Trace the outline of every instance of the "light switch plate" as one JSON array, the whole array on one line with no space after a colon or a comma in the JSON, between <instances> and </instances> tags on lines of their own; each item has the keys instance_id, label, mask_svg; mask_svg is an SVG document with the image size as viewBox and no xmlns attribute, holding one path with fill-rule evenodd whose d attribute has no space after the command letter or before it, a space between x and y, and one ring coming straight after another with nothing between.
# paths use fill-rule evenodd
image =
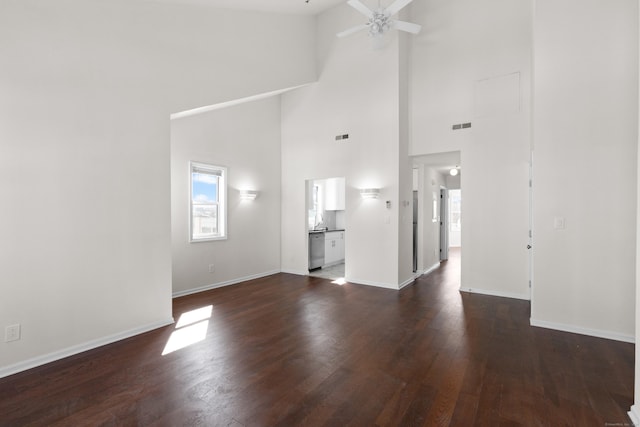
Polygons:
<instances>
[{"instance_id":1,"label":"light switch plate","mask_svg":"<svg viewBox=\"0 0 640 427\"><path fill-rule=\"evenodd\" d=\"M565 218L563 217L555 217L554 220L554 229L565 229Z\"/></svg>"}]
</instances>

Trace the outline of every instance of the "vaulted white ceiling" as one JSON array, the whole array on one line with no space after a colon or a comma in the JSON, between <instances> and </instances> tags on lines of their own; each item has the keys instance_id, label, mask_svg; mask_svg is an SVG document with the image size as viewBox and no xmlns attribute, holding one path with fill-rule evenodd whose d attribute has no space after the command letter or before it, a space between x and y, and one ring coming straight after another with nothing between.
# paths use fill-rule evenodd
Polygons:
<instances>
[{"instance_id":1,"label":"vaulted white ceiling","mask_svg":"<svg viewBox=\"0 0 640 427\"><path fill-rule=\"evenodd\" d=\"M346 0L308 0L308 4L305 0L150 0L152 1L177 4L185 4L218 7L232 9L251 10L280 13L306 15L314 15L324 11L341 3L346 3Z\"/></svg>"}]
</instances>

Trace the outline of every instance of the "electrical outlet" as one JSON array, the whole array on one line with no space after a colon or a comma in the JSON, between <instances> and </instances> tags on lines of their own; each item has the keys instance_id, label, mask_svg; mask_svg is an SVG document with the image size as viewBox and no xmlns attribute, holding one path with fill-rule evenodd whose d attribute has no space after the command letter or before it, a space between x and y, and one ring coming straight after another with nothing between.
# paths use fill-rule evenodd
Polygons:
<instances>
[{"instance_id":1,"label":"electrical outlet","mask_svg":"<svg viewBox=\"0 0 640 427\"><path fill-rule=\"evenodd\" d=\"M209 269L208 267L209 273L214 273L215 270L214 265L215 264L209 264Z\"/></svg>"},{"instance_id":2,"label":"electrical outlet","mask_svg":"<svg viewBox=\"0 0 640 427\"><path fill-rule=\"evenodd\" d=\"M16 325L11 325L6 327L5 330L5 342L7 342L16 341L20 339L20 324L14 324Z\"/></svg>"}]
</instances>

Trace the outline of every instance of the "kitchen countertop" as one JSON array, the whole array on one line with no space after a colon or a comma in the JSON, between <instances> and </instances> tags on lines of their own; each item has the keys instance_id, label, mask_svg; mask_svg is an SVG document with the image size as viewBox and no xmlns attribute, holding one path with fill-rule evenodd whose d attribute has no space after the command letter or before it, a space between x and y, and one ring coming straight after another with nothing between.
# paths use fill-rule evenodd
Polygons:
<instances>
[{"instance_id":1,"label":"kitchen countertop","mask_svg":"<svg viewBox=\"0 0 640 427\"><path fill-rule=\"evenodd\" d=\"M345 229L329 229L325 230L309 230L309 234L322 233L330 232L334 232L345 231Z\"/></svg>"}]
</instances>

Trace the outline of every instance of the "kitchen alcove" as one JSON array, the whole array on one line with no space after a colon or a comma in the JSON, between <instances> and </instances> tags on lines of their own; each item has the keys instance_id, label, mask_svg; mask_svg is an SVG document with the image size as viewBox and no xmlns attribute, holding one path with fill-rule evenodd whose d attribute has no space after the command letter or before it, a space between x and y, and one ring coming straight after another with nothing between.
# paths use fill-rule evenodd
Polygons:
<instances>
[{"instance_id":1,"label":"kitchen alcove","mask_svg":"<svg viewBox=\"0 0 640 427\"><path fill-rule=\"evenodd\" d=\"M307 228L306 233L308 245L309 275L344 281L345 269L345 244L346 230L345 199L345 177L330 177L332 178L306 180L306 206Z\"/></svg>"}]
</instances>

